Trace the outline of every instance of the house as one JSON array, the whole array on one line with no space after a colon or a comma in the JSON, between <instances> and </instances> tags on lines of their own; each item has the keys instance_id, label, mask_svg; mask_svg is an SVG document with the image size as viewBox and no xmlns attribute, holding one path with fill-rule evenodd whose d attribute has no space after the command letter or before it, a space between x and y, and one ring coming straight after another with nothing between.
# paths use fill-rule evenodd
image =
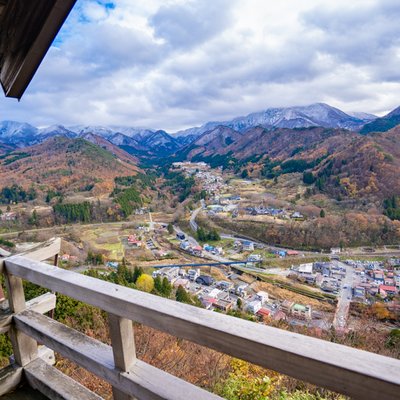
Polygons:
<instances>
[{"instance_id":1,"label":"house","mask_svg":"<svg viewBox=\"0 0 400 400\"><path fill-rule=\"evenodd\" d=\"M234 249L239 250L241 250L243 246L241 241L237 240L235 240L233 245Z\"/></svg>"},{"instance_id":2,"label":"house","mask_svg":"<svg viewBox=\"0 0 400 400\"><path fill-rule=\"evenodd\" d=\"M273 314L273 320L276 321L286 320L287 318L287 316L283 311L279 310Z\"/></svg>"},{"instance_id":3,"label":"house","mask_svg":"<svg viewBox=\"0 0 400 400\"><path fill-rule=\"evenodd\" d=\"M17 214L14 212L7 212L0 215L0 220L3 221L13 221L17 219Z\"/></svg>"},{"instance_id":4,"label":"house","mask_svg":"<svg viewBox=\"0 0 400 400\"><path fill-rule=\"evenodd\" d=\"M313 270L313 263L308 263L304 264L301 264L296 268L293 269L296 271L300 274L312 274Z\"/></svg>"},{"instance_id":5,"label":"house","mask_svg":"<svg viewBox=\"0 0 400 400\"><path fill-rule=\"evenodd\" d=\"M60 258L62 262L77 262L78 260L79 259L75 256L74 256L67 254L63 254Z\"/></svg>"},{"instance_id":6,"label":"house","mask_svg":"<svg viewBox=\"0 0 400 400\"><path fill-rule=\"evenodd\" d=\"M211 290L208 294L208 296L214 298L218 298L221 292L221 291L222 290L218 289L215 288Z\"/></svg>"},{"instance_id":7,"label":"house","mask_svg":"<svg viewBox=\"0 0 400 400\"><path fill-rule=\"evenodd\" d=\"M292 219L302 219L305 217L299 212L294 212L291 216Z\"/></svg>"},{"instance_id":8,"label":"house","mask_svg":"<svg viewBox=\"0 0 400 400\"><path fill-rule=\"evenodd\" d=\"M337 248L332 248L331 247L330 252L332 255L336 255L341 253L341 249L336 247Z\"/></svg>"},{"instance_id":9,"label":"house","mask_svg":"<svg viewBox=\"0 0 400 400\"><path fill-rule=\"evenodd\" d=\"M224 312L226 312L230 310L233 306L233 301L229 299L216 299L218 300L214 303L214 307Z\"/></svg>"},{"instance_id":10,"label":"house","mask_svg":"<svg viewBox=\"0 0 400 400\"><path fill-rule=\"evenodd\" d=\"M298 256L299 254L299 252L294 250L288 250L287 252L287 256Z\"/></svg>"},{"instance_id":11,"label":"house","mask_svg":"<svg viewBox=\"0 0 400 400\"><path fill-rule=\"evenodd\" d=\"M264 291L258 291L256 295L256 299L262 303L262 305L268 302L269 298L268 293Z\"/></svg>"},{"instance_id":12,"label":"house","mask_svg":"<svg viewBox=\"0 0 400 400\"><path fill-rule=\"evenodd\" d=\"M244 298L248 296L248 284L241 284L237 286L236 286L234 290L235 294L240 297Z\"/></svg>"},{"instance_id":13,"label":"house","mask_svg":"<svg viewBox=\"0 0 400 400\"><path fill-rule=\"evenodd\" d=\"M139 241L135 235L131 235L129 236L128 237L128 245L129 243L132 247L137 248L142 247L142 242L140 240Z\"/></svg>"},{"instance_id":14,"label":"house","mask_svg":"<svg viewBox=\"0 0 400 400\"><path fill-rule=\"evenodd\" d=\"M356 299L365 299L366 290L365 287L357 286L353 288L353 297Z\"/></svg>"},{"instance_id":15,"label":"house","mask_svg":"<svg viewBox=\"0 0 400 400\"><path fill-rule=\"evenodd\" d=\"M379 284L384 284L384 275L382 271L375 271L373 275L374 281Z\"/></svg>"},{"instance_id":16,"label":"house","mask_svg":"<svg viewBox=\"0 0 400 400\"><path fill-rule=\"evenodd\" d=\"M311 285L316 284L316 275L312 274L302 274L302 277L306 283Z\"/></svg>"},{"instance_id":17,"label":"house","mask_svg":"<svg viewBox=\"0 0 400 400\"><path fill-rule=\"evenodd\" d=\"M208 244L204 244L203 247L204 250L208 252L212 252L215 251L215 247Z\"/></svg>"},{"instance_id":18,"label":"house","mask_svg":"<svg viewBox=\"0 0 400 400\"><path fill-rule=\"evenodd\" d=\"M208 310L212 309L214 305L217 301L217 299L206 296L205 297L201 297L200 300L204 308Z\"/></svg>"},{"instance_id":19,"label":"house","mask_svg":"<svg viewBox=\"0 0 400 400\"><path fill-rule=\"evenodd\" d=\"M251 302L249 302L247 306L247 309L250 313L255 314L262 308L262 304L261 301L257 300Z\"/></svg>"},{"instance_id":20,"label":"house","mask_svg":"<svg viewBox=\"0 0 400 400\"><path fill-rule=\"evenodd\" d=\"M179 275L180 268L178 267L166 267L157 270L153 272L152 276L153 276L154 279L158 275L162 277L165 277L169 280L167 281L172 281L172 280L177 278Z\"/></svg>"},{"instance_id":21,"label":"house","mask_svg":"<svg viewBox=\"0 0 400 400\"><path fill-rule=\"evenodd\" d=\"M182 241L180 245L180 249L185 250L183 251L188 251L190 247L190 243L187 241Z\"/></svg>"},{"instance_id":22,"label":"house","mask_svg":"<svg viewBox=\"0 0 400 400\"><path fill-rule=\"evenodd\" d=\"M242 245L243 251L254 251L254 243L250 241L244 240L246 241L242 241Z\"/></svg>"},{"instance_id":23,"label":"house","mask_svg":"<svg viewBox=\"0 0 400 400\"><path fill-rule=\"evenodd\" d=\"M202 256L202 250L203 250L201 246L196 246L192 248L192 254L196 256Z\"/></svg>"},{"instance_id":24,"label":"house","mask_svg":"<svg viewBox=\"0 0 400 400\"><path fill-rule=\"evenodd\" d=\"M61 261L65 262L68 262L70 259L70 255L68 254L64 254L60 257Z\"/></svg>"},{"instance_id":25,"label":"house","mask_svg":"<svg viewBox=\"0 0 400 400\"><path fill-rule=\"evenodd\" d=\"M290 314L292 308L294 304L294 302L289 300L284 300L280 306L280 310L286 314Z\"/></svg>"},{"instance_id":26,"label":"house","mask_svg":"<svg viewBox=\"0 0 400 400\"><path fill-rule=\"evenodd\" d=\"M216 282L216 287L222 290L229 290L233 287L233 283L226 281L223 280Z\"/></svg>"},{"instance_id":27,"label":"house","mask_svg":"<svg viewBox=\"0 0 400 400\"><path fill-rule=\"evenodd\" d=\"M188 278L189 280L194 282L200 275L200 270L198 270L190 269L188 272Z\"/></svg>"},{"instance_id":28,"label":"house","mask_svg":"<svg viewBox=\"0 0 400 400\"><path fill-rule=\"evenodd\" d=\"M292 315L297 318L301 319L310 320L312 317L311 306L306 306L299 304L294 304L291 309L291 315Z\"/></svg>"},{"instance_id":29,"label":"house","mask_svg":"<svg viewBox=\"0 0 400 400\"><path fill-rule=\"evenodd\" d=\"M379 294L383 296L390 295L396 295L397 291L396 287L394 286L380 285L379 288Z\"/></svg>"},{"instance_id":30,"label":"house","mask_svg":"<svg viewBox=\"0 0 400 400\"><path fill-rule=\"evenodd\" d=\"M190 281L188 279L178 278L173 281L173 285L175 288L179 288L177 287L181 286L186 289L188 289L190 286Z\"/></svg>"},{"instance_id":31,"label":"house","mask_svg":"<svg viewBox=\"0 0 400 400\"><path fill-rule=\"evenodd\" d=\"M393 278L389 278L388 276L384 278L384 285L389 286L395 286L395 282Z\"/></svg>"},{"instance_id":32,"label":"house","mask_svg":"<svg viewBox=\"0 0 400 400\"><path fill-rule=\"evenodd\" d=\"M262 319L266 318L270 317L271 311L265 308L261 308L261 309L257 311L256 315L260 320L264 320Z\"/></svg>"},{"instance_id":33,"label":"house","mask_svg":"<svg viewBox=\"0 0 400 400\"><path fill-rule=\"evenodd\" d=\"M248 262L261 262L262 260L262 258L260 254L251 254L247 259Z\"/></svg>"},{"instance_id":34,"label":"house","mask_svg":"<svg viewBox=\"0 0 400 400\"><path fill-rule=\"evenodd\" d=\"M108 261L106 264L106 266L110 268L117 269L119 267L119 263L118 262Z\"/></svg>"}]
</instances>

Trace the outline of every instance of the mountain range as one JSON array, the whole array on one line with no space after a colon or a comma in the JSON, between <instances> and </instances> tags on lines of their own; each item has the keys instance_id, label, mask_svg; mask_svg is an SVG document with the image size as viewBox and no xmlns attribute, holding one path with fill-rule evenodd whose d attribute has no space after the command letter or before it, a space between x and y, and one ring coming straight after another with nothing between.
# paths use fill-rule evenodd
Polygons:
<instances>
[{"instance_id":1,"label":"mountain range","mask_svg":"<svg viewBox=\"0 0 400 400\"><path fill-rule=\"evenodd\" d=\"M255 127L260 126L266 129L283 128L295 129L316 126L328 128L342 128L354 131L362 130L367 125L373 126L374 121L379 121L376 116L364 113L355 113L347 114L338 109L322 103L317 103L308 106L283 108L271 108L261 112L249 114L248 116L236 118L230 121L220 122L208 122L200 127L191 128L171 134L163 130L153 130L149 129L117 126L87 126L81 125L69 126L55 125L44 128L38 128L24 122L4 121L0 123L0 145L6 145L20 148L40 143L54 136L61 136L69 138L81 137L89 133L100 136L118 146L122 146L130 153L140 155L147 153L151 155L162 155L174 153L182 147L191 143L204 133L213 130L219 126L228 127L240 133Z\"/></svg>"},{"instance_id":2,"label":"mountain range","mask_svg":"<svg viewBox=\"0 0 400 400\"><path fill-rule=\"evenodd\" d=\"M377 199L387 197L394 191L400 196L400 157L400 127L389 130L400 123L400 107L381 118L365 113L347 114L329 105L318 103L305 107L275 108L222 122L209 122L201 127L193 128L172 134L159 130L113 126L68 126L56 125L45 128L38 128L28 124L10 121L0 122L0 180L3 185L18 181L26 185L30 182L44 183L57 188L56 182L70 180L70 188L84 181L85 174L89 177L88 184L97 184L99 193L111 187L114 177L134 174L140 164L146 165L185 160L205 161L214 166L231 166L237 173L247 169L255 176L273 177L283 173L308 171L312 173L321 188L333 196L342 197L373 196ZM64 152L63 146L74 149L72 160L70 152ZM101 185L95 178L100 176L107 177ZM53 171L49 176L45 170Z\"/></svg>"}]
</instances>

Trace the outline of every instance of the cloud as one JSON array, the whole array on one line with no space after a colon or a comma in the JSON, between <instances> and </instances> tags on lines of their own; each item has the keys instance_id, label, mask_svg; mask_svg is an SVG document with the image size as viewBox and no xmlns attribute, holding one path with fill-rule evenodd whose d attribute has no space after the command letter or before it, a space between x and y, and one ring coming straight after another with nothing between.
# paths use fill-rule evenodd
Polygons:
<instances>
[{"instance_id":1,"label":"cloud","mask_svg":"<svg viewBox=\"0 0 400 400\"><path fill-rule=\"evenodd\" d=\"M0 119L20 120L43 126L55 123L76 124L114 124L166 129L172 131L214 120L224 120L274 106L302 105L322 101L345 110L382 113L398 106L400 47L400 3L396 0L337 0L328 4L323 0L314 0L267 2L263 0L216 0L208 2L201 0L153 0L139 1L123 0L107 1L81 0L73 11L20 103L0 98Z\"/></svg>"},{"instance_id":2,"label":"cloud","mask_svg":"<svg viewBox=\"0 0 400 400\"><path fill-rule=\"evenodd\" d=\"M190 49L197 45L201 44L222 32L228 27L232 17L231 12L232 8L236 2L235 0L213 0L212 2L198 1L190 1L186 3L163 6L154 14L150 20L150 24L153 28L156 36L162 38L172 47L176 49Z\"/></svg>"}]
</instances>

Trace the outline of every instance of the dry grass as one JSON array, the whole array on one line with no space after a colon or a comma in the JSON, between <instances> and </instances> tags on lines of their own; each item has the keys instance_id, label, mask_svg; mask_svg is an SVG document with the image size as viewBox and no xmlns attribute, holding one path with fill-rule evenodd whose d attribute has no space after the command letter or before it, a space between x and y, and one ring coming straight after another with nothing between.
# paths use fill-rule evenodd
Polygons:
<instances>
[{"instance_id":1,"label":"dry grass","mask_svg":"<svg viewBox=\"0 0 400 400\"><path fill-rule=\"evenodd\" d=\"M290 300L304 305L311 305L314 309L326 312L334 312L334 306L328 303L319 301L284 289L280 288L269 283L263 282L255 282L252 286L253 289L257 291L266 291L271 296L280 301L286 300Z\"/></svg>"}]
</instances>

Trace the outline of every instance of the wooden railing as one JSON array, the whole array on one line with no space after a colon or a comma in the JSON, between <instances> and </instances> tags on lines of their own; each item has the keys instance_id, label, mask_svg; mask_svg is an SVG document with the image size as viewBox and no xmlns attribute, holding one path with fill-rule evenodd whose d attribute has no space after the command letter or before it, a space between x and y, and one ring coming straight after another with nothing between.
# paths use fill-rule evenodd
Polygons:
<instances>
[{"instance_id":1,"label":"wooden railing","mask_svg":"<svg viewBox=\"0 0 400 400\"><path fill-rule=\"evenodd\" d=\"M29 383L51 398L60 398L60 392L71 399L100 399L95 395L67 378L54 368L43 363L37 356L37 342L43 344L90 371L111 384L115 399L163 399L180 400L215 399L219 397L149 365L136 358L132 320L221 352L340 393L359 399L398 399L400 391L400 361L390 358L251 322L204 310L65 270L22 256L11 256L5 260L4 266L13 320L10 330L17 368L23 367ZM22 287L22 279L47 288L100 308L108 313L112 346L105 345L47 317L25 303Z\"/></svg>"}]
</instances>

